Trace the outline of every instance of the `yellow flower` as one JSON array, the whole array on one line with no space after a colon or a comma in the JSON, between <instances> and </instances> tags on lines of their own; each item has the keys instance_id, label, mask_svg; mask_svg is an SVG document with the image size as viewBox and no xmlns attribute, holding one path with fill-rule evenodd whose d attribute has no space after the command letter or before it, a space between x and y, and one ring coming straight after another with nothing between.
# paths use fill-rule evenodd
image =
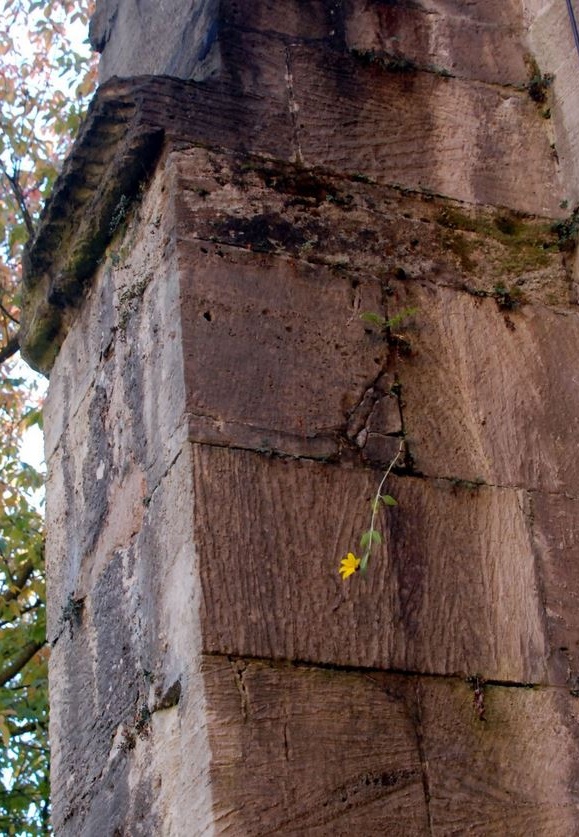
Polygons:
<instances>
[{"instance_id":1,"label":"yellow flower","mask_svg":"<svg viewBox=\"0 0 579 837\"><path fill-rule=\"evenodd\" d=\"M342 580L344 580L357 571L361 562L361 559L357 558L353 553L349 552L346 557L341 560L341 564L338 572L342 575Z\"/></svg>"}]
</instances>

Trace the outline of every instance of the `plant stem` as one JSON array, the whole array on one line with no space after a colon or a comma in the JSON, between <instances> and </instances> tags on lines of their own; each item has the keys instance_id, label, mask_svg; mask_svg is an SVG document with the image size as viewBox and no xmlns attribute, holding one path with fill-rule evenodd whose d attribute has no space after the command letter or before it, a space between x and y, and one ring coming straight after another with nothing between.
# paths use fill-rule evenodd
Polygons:
<instances>
[{"instance_id":1,"label":"plant stem","mask_svg":"<svg viewBox=\"0 0 579 837\"><path fill-rule=\"evenodd\" d=\"M404 446L404 439L402 438L400 442L399 448L395 456L392 460L383 476L378 488L372 504L372 512L371 523L369 531L369 541L360 564L360 570L365 571L372 547L373 541L373 536L375 521L382 489L391 471L403 452Z\"/></svg>"}]
</instances>

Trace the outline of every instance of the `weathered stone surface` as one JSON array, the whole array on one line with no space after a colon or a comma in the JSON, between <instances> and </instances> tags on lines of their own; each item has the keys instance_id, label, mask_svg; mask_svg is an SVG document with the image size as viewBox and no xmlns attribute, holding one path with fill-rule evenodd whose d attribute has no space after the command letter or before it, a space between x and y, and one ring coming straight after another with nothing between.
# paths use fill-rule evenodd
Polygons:
<instances>
[{"instance_id":1,"label":"weathered stone surface","mask_svg":"<svg viewBox=\"0 0 579 837\"><path fill-rule=\"evenodd\" d=\"M557 181L557 166L547 125L525 89L485 84L406 66L403 72L368 48L335 43L337 22L321 7L312 17L325 19L333 34L314 46L306 35L288 44L286 34L225 26L219 40L224 67L212 81L198 84L164 78L112 81L101 90L31 246L25 278L26 299L22 341L27 358L47 372L68 325L62 309L75 305L111 236L111 225L122 201L130 203L155 162L163 141L170 144L195 143L253 152L395 184L411 189L444 194L470 203L503 205L522 211L555 216L561 213L560 203L570 200L565 188L552 188ZM82 224L72 223L72 212L84 209ZM261 10L267 20L269 6ZM362 20L352 11L351 20Z\"/></svg>"},{"instance_id":2,"label":"weathered stone surface","mask_svg":"<svg viewBox=\"0 0 579 837\"><path fill-rule=\"evenodd\" d=\"M383 3L378 0L362 3L357 0L348 0L345 26L348 49L372 54L376 60L390 61L402 69L415 66L440 74L469 78L492 83L526 86L530 77L526 60L519 3L481 2L467 5L461 0L455 2Z\"/></svg>"},{"instance_id":3,"label":"weathered stone surface","mask_svg":"<svg viewBox=\"0 0 579 837\"><path fill-rule=\"evenodd\" d=\"M579 56L574 42L567 3L559 3L554 0L523 0L526 25L529 31L529 44L542 72L551 78L552 95L550 99L553 136L561 168L562 179L567 185L567 195L569 210L579 202L579 181L577 175L577 161L579 157L579 93L576 83Z\"/></svg>"},{"instance_id":4,"label":"weathered stone surface","mask_svg":"<svg viewBox=\"0 0 579 837\"><path fill-rule=\"evenodd\" d=\"M488 835L556 834L564 837L577 829L577 740L574 699L562 691L485 685L475 706L473 685L455 679L402 677L371 671L360 673L322 670L312 667L275 665L243 659L205 658L206 693L215 715L207 733L213 749L214 805L219 831L246 834L320 835L350 833L406 835L474 833ZM318 770L320 753L324 760L324 771Z\"/></svg>"},{"instance_id":5,"label":"weathered stone surface","mask_svg":"<svg viewBox=\"0 0 579 837\"><path fill-rule=\"evenodd\" d=\"M330 269L297 262L292 265L279 258L222 246L209 248L200 244L180 249L183 281L184 343L186 375L191 384L188 395L193 439L207 441L202 426L214 427L215 442L243 444L240 433L250 434L243 446L320 456L338 455L342 443L340 435L347 414L382 371L388 352L384 343L368 353L366 336L355 306L361 300L370 311L380 306L380 285L367 282L354 291L349 278L337 275ZM239 379L238 370L246 362L250 370L248 378Z\"/></svg>"},{"instance_id":6,"label":"weathered stone surface","mask_svg":"<svg viewBox=\"0 0 579 837\"><path fill-rule=\"evenodd\" d=\"M463 7L464 3L388 4L358 0L308 4L306 14L302 3L288 2L283 17L269 0L251 5L250 11L237 2L198 4L183 32L182 14L187 18L188 4L182 5L174 17L150 3L141 13L142 26L149 32L160 14L166 35L150 50L143 50L137 29L128 24L129 3L122 8L110 27L105 21L115 19L114 4L107 0L94 20L93 40L104 49L100 79L107 80L113 75L163 73L197 79L212 78L217 85L240 85L249 96L287 89L299 150L307 163L336 165L340 171L357 171L414 188L418 187L477 203L503 205L541 214L557 214L560 202L569 197L565 179L553 190L558 179L556 154L550 146L553 139L540 109L525 90L536 70L526 57L520 4ZM197 30L204 24L206 34L202 44ZM270 65L277 68L273 76L263 71Z\"/></svg>"},{"instance_id":7,"label":"weathered stone surface","mask_svg":"<svg viewBox=\"0 0 579 837\"><path fill-rule=\"evenodd\" d=\"M323 834L328 807L352 829L390 827L402 817L410 834L424 833L415 768L405 766L359 773L340 785L333 773L303 799L279 788L300 787L295 772L260 799L235 786L220 720L211 743L199 727L206 711L223 719L223 704L212 705L196 672L199 652L222 655L217 668L232 674L226 656L253 656L487 678L500 681L565 684L569 677L563 643L552 631L543 604L557 596L557 580L549 581L526 493L518 487L473 486L436 476L468 478L469 469L441 438L442 457L428 478L393 476L388 486L400 503L380 522L387 544L375 554L367 581L343 586L336 565L366 527L378 473L362 466L361 455L380 461L391 454L372 452L372 444L389 439L395 447L404 429L417 468L435 447L417 432L438 380L424 361L436 358L447 393L466 365L444 360L454 343L445 335L434 341L441 305L453 324L469 322L464 310L486 315L481 333L514 336L496 302L464 291L463 276L480 294L491 293L494 271L513 253L505 214L480 213L317 172L308 176L265 162L201 149L170 154L119 229L54 369L49 402L49 560L54 681L74 692L87 682L85 703L66 702L53 716L53 735L61 740L81 712L85 731L55 749L54 771L64 776L72 763L80 778L76 789L55 782L55 802L62 834L97 833L107 819L146 834L154 821L178 835L188 818L172 800L187 787L198 822L221 821L241 830L239 809L275 811L275 828L296 833L293 820ZM551 234L540 219L518 219L525 229L522 248L530 263L536 239L545 258L523 275L538 302L507 314L518 328L518 317L538 319L553 276L564 298L566 277ZM389 344L359 320L360 310L387 310L393 313L412 303L419 311L399 329L410 341L410 355ZM159 770L170 775L147 824L135 811L159 780ZM348 467L266 456L230 447L344 459ZM460 248L444 250L448 236L464 236L470 245L468 271ZM207 775L223 802L192 791ZM195 772L187 768L186 745L202 748ZM75 666L79 646L92 649L87 668ZM412 275L413 254L429 276L428 283ZM252 373L248 384L237 379L240 357ZM164 697L179 682L179 701L166 707ZM92 734L100 741L94 763L87 764ZM295 339L293 354L279 355L278 344ZM314 765L319 750L314 747L299 760ZM342 787L347 800L370 800L343 810ZM496 448L493 468L503 467L503 450ZM403 386L401 399L390 392L396 379ZM425 397L414 396L413 380L419 381ZM293 237L278 224L291 218ZM123 688L108 689L119 672ZM144 733L143 708L153 716ZM385 276L376 272L385 251ZM183 634L183 613L188 614L189 634ZM264 733L249 732L255 747ZM107 606L123 616L107 619ZM361 431L369 432L359 455Z\"/></svg>"},{"instance_id":8,"label":"weathered stone surface","mask_svg":"<svg viewBox=\"0 0 579 837\"><path fill-rule=\"evenodd\" d=\"M283 835L372 834L422 835L428 832L428 817L419 751L412 718L404 701L363 674L294 666L279 666L249 660L208 657L205 661L207 699L215 720L209 725L208 735L213 754L212 771L215 820L219 832L249 835L279 834Z\"/></svg>"},{"instance_id":9,"label":"weathered stone surface","mask_svg":"<svg viewBox=\"0 0 579 837\"><path fill-rule=\"evenodd\" d=\"M184 2L173 0L160 4L151 0L128 0L99 0L90 27L90 38L92 47L103 54L98 73L102 82L113 76L127 76L139 74L171 75L183 78L204 77L219 68L219 53L215 49L218 0L188 0Z\"/></svg>"},{"instance_id":10,"label":"weathered stone surface","mask_svg":"<svg viewBox=\"0 0 579 837\"><path fill-rule=\"evenodd\" d=\"M474 203L502 205L537 214L557 215L562 195L553 187L557 180L557 172L543 120L527 93L437 76L431 73L386 71L359 57L345 61L341 56L315 48L299 46L291 50L291 69L294 94L298 109L298 141L302 157L309 165L327 165L341 172L367 174L383 183L396 183L409 188L419 188Z\"/></svg>"},{"instance_id":11,"label":"weathered stone surface","mask_svg":"<svg viewBox=\"0 0 579 837\"><path fill-rule=\"evenodd\" d=\"M554 130L572 131L555 113L561 99L532 101L523 14L518 1L294 2L138 4L141 19L129 32L137 7L112 1L100 3L92 34L104 52L101 72L168 72L198 79L151 78L111 80L102 88L28 254L24 350L45 370L54 364L47 408L49 625L52 656L54 825L60 835L184 834L574 834L577 830L577 662L574 537L578 397L569 360L578 353L573 232L560 242L552 224L574 192L559 177ZM401 453L384 489L399 501L377 517L385 541L372 555L368 574L341 581L337 565L368 527L372 500L386 467ZM543 22L541 4L528 5L537 44Z\"/></svg>"},{"instance_id":12,"label":"weathered stone surface","mask_svg":"<svg viewBox=\"0 0 579 837\"><path fill-rule=\"evenodd\" d=\"M150 173L151 165L158 158L163 137L168 133L174 143L195 135L197 142L243 148L248 144L255 150L290 158L292 143L291 125L285 102L280 102L281 112L267 112L266 98L242 99L233 91L215 90L166 78L146 78L138 80L113 81L97 94L78 138L75 151L67 161L26 255L23 286L24 308L21 343L25 358L44 373L49 371L63 339L76 304L87 290L87 279L96 269L106 247ZM96 144L99 148L96 163L87 164ZM78 224L74 212L83 210L83 222ZM199 111L205 115L203 121L198 118Z\"/></svg>"},{"instance_id":13,"label":"weathered stone surface","mask_svg":"<svg viewBox=\"0 0 579 837\"><path fill-rule=\"evenodd\" d=\"M572 325L575 318L532 304L505 314L495 301L464 291L455 254L443 251L452 211L393 191L318 175L298 180L290 171L201 149L170 155L107 258L56 371L49 402L59 406L47 438L52 480L66 486L61 506L49 510L54 532L70 527L69 540L52 549L68 559L55 562L57 622L68 595L81 596L95 584L109 556L144 526L144 506L187 439L223 449L196 447L196 540L203 557L204 647L209 652L385 667L436 673L481 673L497 681L566 682L565 654L548 643L524 487L561 490L565 464L554 449L534 448L522 457L508 436L535 431L521 407L522 397L554 386L556 352L568 351L555 343L553 368L535 370L530 362L512 383L518 394L502 401L490 395L495 379L484 375L514 342L511 368L525 355L519 321L541 324L551 317ZM388 543L370 592L364 584L354 602L336 575L337 563L365 530L376 475L360 466L366 461L387 465L396 454L403 431L416 469L431 480L392 478L400 508L387 516ZM473 216L471 281L482 294L511 247L507 234L483 235L494 215ZM419 229L433 281L376 277L380 254ZM388 311L418 309L397 328L410 342L409 353L389 344L359 319L360 310L382 311L384 288L389 286ZM233 453L229 447L348 462L347 469ZM298 519L312 520L288 554L286 507L289 496ZM419 249L419 243L390 257L390 275L395 278ZM479 398L486 411L476 437L464 411ZM543 248L548 276L560 277L560 255ZM238 587L255 555L256 588ZM560 433L573 438L572 416L560 411ZM299 603L292 626L285 617L288 598ZM463 583L446 591L446 580L466 570ZM274 626L261 623L267 612L284 615ZM467 400L461 409L450 400L453 390ZM474 255L486 239L486 263ZM134 498L131 511L122 506L127 493ZM240 380L238 370L245 363L249 377ZM97 556L81 568L81 555ZM412 217L395 220L404 207Z\"/></svg>"},{"instance_id":14,"label":"weathered stone surface","mask_svg":"<svg viewBox=\"0 0 579 837\"><path fill-rule=\"evenodd\" d=\"M579 566L577 548L577 535L578 499L573 495L536 493L532 495L530 502L536 553L540 556L540 582L546 610L548 631L550 643L559 658L561 667L561 679L566 679L571 689L575 692L579 689L579 577Z\"/></svg>"},{"instance_id":15,"label":"weathered stone surface","mask_svg":"<svg viewBox=\"0 0 579 837\"><path fill-rule=\"evenodd\" d=\"M112 77L142 74L165 74L187 79L201 80L222 73L230 63L226 45L229 39L241 39L246 31L259 31L281 40L324 41L338 49L371 51L404 67L413 65L429 70L496 83L525 85L528 79L523 42L523 21L519 3L473 3L465 7L463 2L382 3L378 0L353 0L343 3L314 0L306 4L297 0L285 0L283 16L279 14L279 6L272 0L246 4L231 0L180 3L175 1L162 5L140 1L137 15L133 4L116 0L99 0L90 28L91 43L102 55L98 71L102 83Z\"/></svg>"},{"instance_id":16,"label":"weathered stone surface","mask_svg":"<svg viewBox=\"0 0 579 837\"><path fill-rule=\"evenodd\" d=\"M203 690L197 670L198 608L195 580L195 558L188 514L191 463L185 451L157 487L146 508L142 525L107 552L103 546L84 556L76 590L56 619L57 597L51 595L52 625L59 628L51 655L52 685L51 734L56 742L52 754L54 823L58 835L114 834L116 829L140 835L187 833L192 821L203 834L212 821L210 798L202 791L209 770ZM102 524L106 532L110 518Z\"/></svg>"},{"instance_id":17,"label":"weathered stone surface","mask_svg":"<svg viewBox=\"0 0 579 837\"><path fill-rule=\"evenodd\" d=\"M192 816L202 829L211 822L211 803L194 789L203 782L209 765L204 749L202 693L197 686L198 605L190 511L191 465L186 445L187 431L177 299L179 287L173 241L165 225L168 196L161 170L124 234L111 249L80 315L79 327L67 336L67 350L58 356L46 412L54 417L47 440L50 469L47 504L49 597L48 631L52 646L52 734L56 742L52 756L55 827L58 834L114 834L116 829L146 836L160 830L173 836L185 833ZM187 810L174 801L189 798ZM190 763L190 751L196 752L195 766Z\"/></svg>"},{"instance_id":18,"label":"weathered stone surface","mask_svg":"<svg viewBox=\"0 0 579 837\"><path fill-rule=\"evenodd\" d=\"M493 295L497 286L503 285L516 299L566 305L570 300L570 276L558 247L559 241L551 220L500 209L479 207L376 184L360 174L342 178L325 169L306 169L266 159L213 152L195 148L175 155L181 198L179 202L179 235L185 239L237 246L244 250L279 255L313 265L333 268L335 274L350 274L354 285L360 277L386 283L394 279L421 279L483 295Z\"/></svg>"},{"instance_id":19,"label":"weathered stone surface","mask_svg":"<svg viewBox=\"0 0 579 837\"><path fill-rule=\"evenodd\" d=\"M345 586L336 573L340 557L356 547L360 533L369 526L370 503L378 482L371 470L341 468L304 461L268 460L256 454L198 446L195 450L196 538L202 556L204 650L208 652L437 673L470 675L480 672L489 679L519 682L548 682L548 648L544 616L523 492L407 478L392 478L388 488L400 503L379 520L386 546L377 550L367 580ZM290 523L297 508L301 525L297 528Z\"/></svg>"},{"instance_id":20,"label":"weathered stone surface","mask_svg":"<svg viewBox=\"0 0 579 837\"><path fill-rule=\"evenodd\" d=\"M398 298L400 306L416 305L415 328L407 334L412 346L411 354L399 362L398 375L402 388L404 426L417 470L425 474L502 485L526 487L551 492L575 492L577 477L574 452L578 447L579 395L574 369L562 362L579 351L579 321L576 309L514 304L514 310L501 310L500 302L423 283L405 283Z\"/></svg>"},{"instance_id":21,"label":"weathered stone surface","mask_svg":"<svg viewBox=\"0 0 579 837\"><path fill-rule=\"evenodd\" d=\"M174 232L167 213L168 194L161 175L144 198L124 235L109 252L77 321L78 327L68 338L68 352L58 356L45 410L55 418L47 425L46 455L51 464L49 478L48 527L56 537L66 530L68 541L49 551L55 562L51 576L58 590L51 598L58 615L68 595L83 596L102 571L98 560L92 560L82 568L81 562L96 552L104 560L139 529L145 508L161 479L175 460L187 435L179 310L178 268L175 259ZM50 481L57 482L60 488L50 491ZM124 496L132 496L128 508L123 502ZM157 400L159 390L164 394L162 404Z\"/></svg>"},{"instance_id":22,"label":"weathered stone surface","mask_svg":"<svg viewBox=\"0 0 579 837\"><path fill-rule=\"evenodd\" d=\"M575 833L578 827L577 720L576 700L563 690L518 688L484 687L476 708L473 704L473 686L457 682L421 679L418 688L422 742L427 766L432 834L441 835L468 833L479 835L497 835L553 834L559 837ZM484 707L484 721L478 716Z\"/></svg>"}]
</instances>

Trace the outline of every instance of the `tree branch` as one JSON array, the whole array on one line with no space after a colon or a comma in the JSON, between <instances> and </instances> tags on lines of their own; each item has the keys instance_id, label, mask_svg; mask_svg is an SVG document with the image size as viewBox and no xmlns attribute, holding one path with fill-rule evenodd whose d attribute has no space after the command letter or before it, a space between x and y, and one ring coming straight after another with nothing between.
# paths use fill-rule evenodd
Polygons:
<instances>
[{"instance_id":1,"label":"tree branch","mask_svg":"<svg viewBox=\"0 0 579 837\"><path fill-rule=\"evenodd\" d=\"M34 224L27 205L25 196L20 184L17 171L10 175L4 163L0 159L0 170L8 182L21 213L29 236L34 235Z\"/></svg>"},{"instance_id":2,"label":"tree branch","mask_svg":"<svg viewBox=\"0 0 579 837\"><path fill-rule=\"evenodd\" d=\"M20 347L20 340L18 334L8 340L8 341L0 350L0 363L2 363L11 357L19 351Z\"/></svg>"},{"instance_id":3,"label":"tree branch","mask_svg":"<svg viewBox=\"0 0 579 837\"><path fill-rule=\"evenodd\" d=\"M6 667L0 673L0 687L4 686L21 671L24 667L44 645L44 642L28 642Z\"/></svg>"},{"instance_id":4,"label":"tree branch","mask_svg":"<svg viewBox=\"0 0 579 837\"><path fill-rule=\"evenodd\" d=\"M23 616L29 613L32 613L37 610L45 603L42 600L38 599L34 604L24 608L19 612L18 616L14 616L13 618L0 621L0 631L7 626L12 626Z\"/></svg>"},{"instance_id":5,"label":"tree branch","mask_svg":"<svg viewBox=\"0 0 579 837\"><path fill-rule=\"evenodd\" d=\"M1 599L6 603L17 598L25 584L34 571L34 566L31 560L27 560L21 567L19 572L11 577L11 586L13 589L8 590L0 596Z\"/></svg>"},{"instance_id":6,"label":"tree branch","mask_svg":"<svg viewBox=\"0 0 579 837\"><path fill-rule=\"evenodd\" d=\"M0 304L0 311L9 319L14 323L19 326L19 320L14 317L5 307L1 302Z\"/></svg>"},{"instance_id":7,"label":"tree branch","mask_svg":"<svg viewBox=\"0 0 579 837\"><path fill-rule=\"evenodd\" d=\"M10 734L11 738L36 731L38 728L45 729L47 725L39 721L28 722L28 723L18 726L6 721Z\"/></svg>"}]
</instances>

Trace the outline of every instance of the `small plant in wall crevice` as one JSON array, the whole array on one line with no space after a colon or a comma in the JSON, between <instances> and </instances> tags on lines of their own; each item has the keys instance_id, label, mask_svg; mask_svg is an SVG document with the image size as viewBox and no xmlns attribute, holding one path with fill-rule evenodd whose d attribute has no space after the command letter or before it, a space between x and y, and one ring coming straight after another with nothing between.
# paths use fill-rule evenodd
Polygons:
<instances>
[{"instance_id":1,"label":"small plant in wall crevice","mask_svg":"<svg viewBox=\"0 0 579 837\"><path fill-rule=\"evenodd\" d=\"M403 457L405 448L404 439L401 438L399 448L395 456L389 464L381 480L375 495L371 502L371 513L369 529L362 533L359 544L360 552L359 558L354 552L349 552L341 561L338 571L344 580L357 572L365 573L373 548L382 544L383 537L376 527L376 520L381 507L391 508L397 505L396 499L389 494L382 493L387 479L397 462Z\"/></svg>"}]
</instances>

